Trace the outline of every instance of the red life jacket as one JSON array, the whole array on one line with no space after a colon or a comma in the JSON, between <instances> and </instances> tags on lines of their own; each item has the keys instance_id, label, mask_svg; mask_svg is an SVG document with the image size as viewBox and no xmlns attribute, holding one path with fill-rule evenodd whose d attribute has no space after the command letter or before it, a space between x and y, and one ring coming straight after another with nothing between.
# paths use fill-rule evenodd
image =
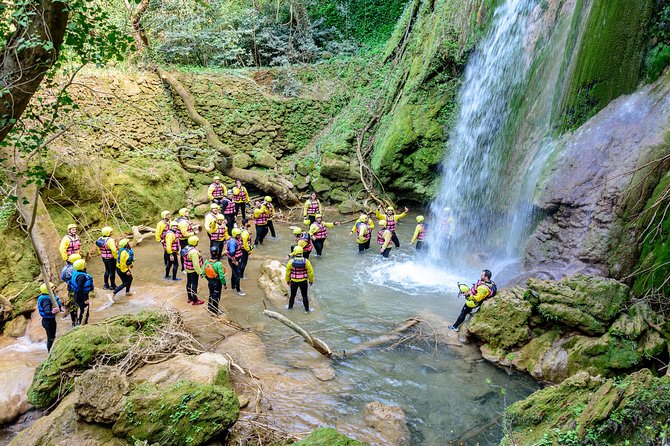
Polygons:
<instances>
[{"instance_id":1,"label":"red life jacket","mask_svg":"<svg viewBox=\"0 0 670 446\"><path fill-rule=\"evenodd\" d=\"M308 242L307 243L303 249L304 252L311 252L313 248L313 246L310 238L308 234L304 233L299 235L296 238L296 243L297 243L301 240L305 240Z\"/></svg>"},{"instance_id":2,"label":"red life jacket","mask_svg":"<svg viewBox=\"0 0 670 446\"><path fill-rule=\"evenodd\" d=\"M217 227L216 231L211 234L211 240L214 241L218 241L225 240L226 238L227 229L226 225L217 221L216 225Z\"/></svg>"},{"instance_id":3,"label":"red life jacket","mask_svg":"<svg viewBox=\"0 0 670 446\"><path fill-rule=\"evenodd\" d=\"M377 239L377 243L382 246L385 242L385 240L383 236L386 229L387 228L383 228L378 231Z\"/></svg>"},{"instance_id":4,"label":"red life jacket","mask_svg":"<svg viewBox=\"0 0 670 446\"><path fill-rule=\"evenodd\" d=\"M179 217L176 221L179 223L183 222L181 221L185 221L188 223L187 228L188 232L193 232L193 229L192 224L187 218L182 216L183 217ZM181 239L185 239L188 238L184 236L180 229L177 229L176 233L179 238Z\"/></svg>"},{"instance_id":5,"label":"red life jacket","mask_svg":"<svg viewBox=\"0 0 670 446\"><path fill-rule=\"evenodd\" d=\"M356 225L356 229L357 235L360 237L362 235L364 240L366 241L370 240L371 236L371 231L369 225L365 224L366 228L364 233L365 234L360 234L360 226L364 224L363 222L357 222Z\"/></svg>"},{"instance_id":6,"label":"red life jacket","mask_svg":"<svg viewBox=\"0 0 670 446\"><path fill-rule=\"evenodd\" d=\"M325 225L324 224L320 224L317 222L314 223L318 226L318 230L313 234L313 238L317 240L325 239L327 236L327 229Z\"/></svg>"},{"instance_id":7,"label":"red life jacket","mask_svg":"<svg viewBox=\"0 0 670 446\"><path fill-rule=\"evenodd\" d=\"M160 235L161 240L163 240L167 231L169 230L169 226L170 222L169 220L161 220L159 223L161 222L164 223L164 227Z\"/></svg>"},{"instance_id":8,"label":"red life jacket","mask_svg":"<svg viewBox=\"0 0 670 446\"><path fill-rule=\"evenodd\" d=\"M269 220L273 217L274 213L274 208L272 204L270 203L266 203L265 206L267 210L268 215L267 219Z\"/></svg>"},{"instance_id":9,"label":"red life jacket","mask_svg":"<svg viewBox=\"0 0 670 446\"><path fill-rule=\"evenodd\" d=\"M292 261L290 276L291 279L308 279L308 274L306 264L307 260L301 257L295 257Z\"/></svg>"},{"instance_id":10,"label":"red life jacket","mask_svg":"<svg viewBox=\"0 0 670 446\"><path fill-rule=\"evenodd\" d=\"M109 259L113 258L112 250L107 246L107 244L110 239L110 237L106 237L104 241L104 244L98 249L100 249L101 257L104 259Z\"/></svg>"},{"instance_id":11,"label":"red life jacket","mask_svg":"<svg viewBox=\"0 0 670 446\"><path fill-rule=\"evenodd\" d=\"M470 295L474 296L477 292L477 288L481 285L485 285L488 288L489 292L489 296L490 298L493 293L493 283L483 282L485 281L479 280L478 280L476 284L474 284L472 288L470 290Z\"/></svg>"},{"instance_id":12,"label":"red life jacket","mask_svg":"<svg viewBox=\"0 0 670 446\"><path fill-rule=\"evenodd\" d=\"M318 199L315 201L311 201L311 198L309 201L310 203L307 210L307 214L310 215L316 215L319 211L320 204L318 200Z\"/></svg>"},{"instance_id":13,"label":"red life jacket","mask_svg":"<svg viewBox=\"0 0 670 446\"><path fill-rule=\"evenodd\" d=\"M234 201L239 203L244 202L246 202L247 198L247 194L246 189L243 185L239 190L238 194L234 194L233 197L234 197Z\"/></svg>"},{"instance_id":14,"label":"red life jacket","mask_svg":"<svg viewBox=\"0 0 670 446\"><path fill-rule=\"evenodd\" d=\"M391 214L393 215L386 215L386 227L389 231L393 232L395 229L396 223L395 218L395 214Z\"/></svg>"},{"instance_id":15,"label":"red life jacket","mask_svg":"<svg viewBox=\"0 0 670 446\"><path fill-rule=\"evenodd\" d=\"M169 229L163 233L166 235L169 232L175 235L175 238L171 244L171 249L172 253L176 253L179 252L179 238L177 235L176 231L171 231L173 230ZM165 238L164 236L161 242L165 251L167 251L167 250Z\"/></svg>"},{"instance_id":16,"label":"red life jacket","mask_svg":"<svg viewBox=\"0 0 670 446\"><path fill-rule=\"evenodd\" d=\"M417 240L419 241L423 241L425 239L426 233L426 225L422 223L421 223L418 225L422 228L417 236Z\"/></svg>"},{"instance_id":17,"label":"red life jacket","mask_svg":"<svg viewBox=\"0 0 670 446\"><path fill-rule=\"evenodd\" d=\"M235 214L236 207L234 201L229 199L228 202L228 203L225 208L223 213L226 214Z\"/></svg>"},{"instance_id":18,"label":"red life jacket","mask_svg":"<svg viewBox=\"0 0 670 446\"><path fill-rule=\"evenodd\" d=\"M223 198L224 194L223 185L221 184L212 183L213 187L214 185L214 189L212 192L212 196L215 198Z\"/></svg>"},{"instance_id":19,"label":"red life jacket","mask_svg":"<svg viewBox=\"0 0 670 446\"><path fill-rule=\"evenodd\" d=\"M81 243L79 238L78 235L75 235L74 238L70 235L68 235L70 242L66 250L67 255L77 254L81 252L80 251Z\"/></svg>"},{"instance_id":20,"label":"red life jacket","mask_svg":"<svg viewBox=\"0 0 670 446\"><path fill-rule=\"evenodd\" d=\"M262 225L266 225L268 220L268 215L265 213L261 213L258 217L254 217L255 225L257 226Z\"/></svg>"},{"instance_id":21,"label":"red life jacket","mask_svg":"<svg viewBox=\"0 0 670 446\"><path fill-rule=\"evenodd\" d=\"M235 259L239 259L242 257L243 253L242 244L243 244L241 240L237 240L236 238L232 238L228 241L227 246L227 254L229 258ZM234 243L232 242L236 243L235 253L231 255L228 248L229 248L231 243Z\"/></svg>"},{"instance_id":22,"label":"red life jacket","mask_svg":"<svg viewBox=\"0 0 670 446\"><path fill-rule=\"evenodd\" d=\"M190 245L185 248L183 258L183 264L185 269L193 271L194 269L194 265L189 255L193 250L197 250L196 248ZM203 260L201 255L199 255L199 263L201 267L203 264Z\"/></svg>"}]
</instances>

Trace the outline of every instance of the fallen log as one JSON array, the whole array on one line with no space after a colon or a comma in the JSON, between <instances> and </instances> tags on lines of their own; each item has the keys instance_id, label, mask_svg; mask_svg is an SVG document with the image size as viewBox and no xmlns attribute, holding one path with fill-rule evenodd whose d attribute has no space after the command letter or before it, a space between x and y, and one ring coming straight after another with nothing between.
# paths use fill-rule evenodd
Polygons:
<instances>
[{"instance_id":1,"label":"fallen log","mask_svg":"<svg viewBox=\"0 0 670 446\"><path fill-rule=\"evenodd\" d=\"M141 225L137 226L133 226L132 229L133 237L133 241L135 245L139 245L145 238L149 237L153 237L155 234L155 228L150 227L145 225Z\"/></svg>"},{"instance_id":2,"label":"fallen log","mask_svg":"<svg viewBox=\"0 0 670 446\"><path fill-rule=\"evenodd\" d=\"M399 340L403 335L403 333L422 321L421 319L415 318L408 318L405 322L388 333L358 345L350 350L342 352L341 357L347 357L355 355L367 350L389 343Z\"/></svg>"},{"instance_id":3,"label":"fallen log","mask_svg":"<svg viewBox=\"0 0 670 446\"><path fill-rule=\"evenodd\" d=\"M298 334L305 340L305 342L324 356L331 357L333 353L329 346L323 341L318 338L314 337L304 329L286 317L276 312L268 310L263 310L265 315L273 319L278 320Z\"/></svg>"}]
</instances>

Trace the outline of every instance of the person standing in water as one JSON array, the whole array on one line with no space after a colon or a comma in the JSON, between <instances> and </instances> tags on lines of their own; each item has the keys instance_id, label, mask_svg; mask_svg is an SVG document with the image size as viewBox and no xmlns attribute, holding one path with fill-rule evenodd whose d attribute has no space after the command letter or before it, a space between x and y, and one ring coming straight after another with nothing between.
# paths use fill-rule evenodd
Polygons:
<instances>
[{"instance_id":1,"label":"person standing in water","mask_svg":"<svg viewBox=\"0 0 670 446\"><path fill-rule=\"evenodd\" d=\"M420 215L416 217L417 224L412 238L410 244L416 243L416 250L419 251L426 249L425 241L427 230L427 226L424 221L424 216Z\"/></svg>"},{"instance_id":2,"label":"person standing in water","mask_svg":"<svg viewBox=\"0 0 670 446\"><path fill-rule=\"evenodd\" d=\"M259 200L255 201L255 206L253 214L256 236L255 235L254 245L263 244L263 241L268 231L268 219L269 215L266 206Z\"/></svg>"},{"instance_id":3,"label":"person standing in water","mask_svg":"<svg viewBox=\"0 0 670 446\"><path fill-rule=\"evenodd\" d=\"M250 200L249 195L245 186L243 186L240 179L236 179L235 186L232 190L233 192L233 198L236 205L236 216L239 212L243 220L246 219L246 206Z\"/></svg>"},{"instance_id":4,"label":"person standing in water","mask_svg":"<svg viewBox=\"0 0 670 446\"><path fill-rule=\"evenodd\" d=\"M183 208L179 210L179 216L176 220L178 224L178 234L180 245L180 250L188 246L188 240L190 237L195 235L192 224L189 218L190 216L190 212L187 208ZM183 257L182 256L181 270L184 272L185 268L183 261Z\"/></svg>"},{"instance_id":5,"label":"person standing in water","mask_svg":"<svg viewBox=\"0 0 670 446\"><path fill-rule=\"evenodd\" d=\"M116 272L117 246L115 241L111 236L113 229L110 227L103 227L101 230L101 236L95 243L102 258L105 270L104 275L104 283L103 290L110 290L116 288Z\"/></svg>"},{"instance_id":6,"label":"person standing in water","mask_svg":"<svg viewBox=\"0 0 670 446\"><path fill-rule=\"evenodd\" d=\"M316 214L314 223L312 223L309 229L309 234L311 237L314 248L316 252L317 257L321 256L327 236L327 228L332 228L336 225L340 225L340 222L324 222L321 214Z\"/></svg>"},{"instance_id":7,"label":"person standing in water","mask_svg":"<svg viewBox=\"0 0 670 446\"><path fill-rule=\"evenodd\" d=\"M391 232L392 236L392 240L396 248L400 248L400 243L398 238L395 232L396 224L400 219L404 218L409 210L406 206L404 209L404 212L400 214L396 214L392 206L388 206L386 209L386 213L384 214L377 208L376 213L378 219L386 221L386 228Z\"/></svg>"},{"instance_id":8,"label":"person standing in water","mask_svg":"<svg viewBox=\"0 0 670 446\"><path fill-rule=\"evenodd\" d=\"M130 289L133 279L132 270L134 262L134 252L128 239L125 238L119 241L119 248L117 260L117 273L122 281L120 285L115 288L109 298L111 302L115 302L116 295L121 291L125 289L125 295L128 296L132 295Z\"/></svg>"},{"instance_id":9,"label":"person standing in water","mask_svg":"<svg viewBox=\"0 0 670 446\"><path fill-rule=\"evenodd\" d=\"M245 296L245 293L240 289L241 271L241 261L243 254L243 242L241 236L241 230L235 227L232 231L232 236L226 243L226 251L229 265L231 268L231 289L235 290L239 296Z\"/></svg>"},{"instance_id":10,"label":"person standing in water","mask_svg":"<svg viewBox=\"0 0 670 446\"><path fill-rule=\"evenodd\" d=\"M70 280L71 286L73 290L76 303L78 307L78 311L76 325L86 325L88 322L89 315L90 293L94 292L94 284L92 276L86 272L86 260L80 259L73 263L74 271Z\"/></svg>"},{"instance_id":11,"label":"person standing in water","mask_svg":"<svg viewBox=\"0 0 670 446\"><path fill-rule=\"evenodd\" d=\"M351 232L355 235L358 247L359 254L363 253L370 248L370 242L372 231L370 226L368 226L367 219L368 221L367 215L361 215L354 225Z\"/></svg>"},{"instance_id":12,"label":"person standing in water","mask_svg":"<svg viewBox=\"0 0 670 446\"><path fill-rule=\"evenodd\" d=\"M45 330L47 339L47 350L49 353L55 340L57 328L56 316L60 310L62 311L60 299L54 293L53 295L58 308L54 307L48 289L48 285L44 283L40 285L40 294L37 300L37 308L39 313L42 318L41 324Z\"/></svg>"},{"instance_id":13,"label":"person standing in water","mask_svg":"<svg viewBox=\"0 0 670 446\"><path fill-rule=\"evenodd\" d=\"M211 203L215 203L220 205L222 201L227 194L226 185L222 184L219 176L214 176L213 183L209 185L208 192L208 197Z\"/></svg>"},{"instance_id":14,"label":"person standing in water","mask_svg":"<svg viewBox=\"0 0 670 446\"><path fill-rule=\"evenodd\" d=\"M60 278L67 286L67 293L68 291L67 299L65 303L65 307L70 315L73 327L77 326L77 305L75 299L74 292L72 289L70 282L74 269L73 263L82 258L80 254L71 254L68 258L66 265L62 269Z\"/></svg>"},{"instance_id":15,"label":"person standing in water","mask_svg":"<svg viewBox=\"0 0 670 446\"><path fill-rule=\"evenodd\" d=\"M165 236L165 232L170 228L171 216L171 212L167 210L161 211L161 220L156 224L155 238L157 242L162 242Z\"/></svg>"},{"instance_id":16,"label":"person standing in water","mask_svg":"<svg viewBox=\"0 0 670 446\"><path fill-rule=\"evenodd\" d=\"M264 198L265 206L267 211L268 217L267 225L270 233L273 238L276 238L276 234L272 219L274 215L274 210L275 212L274 206L272 203L272 199L269 195Z\"/></svg>"},{"instance_id":17,"label":"person standing in water","mask_svg":"<svg viewBox=\"0 0 670 446\"><path fill-rule=\"evenodd\" d=\"M81 254L81 242L79 237L77 234L77 224L69 224L67 227L67 234L62 238L59 246L59 250L61 257L63 261L67 261L68 257L73 254Z\"/></svg>"},{"instance_id":18,"label":"person standing in water","mask_svg":"<svg viewBox=\"0 0 670 446\"><path fill-rule=\"evenodd\" d=\"M235 224L236 212L236 205L233 199L233 194L232 189L228 191L228 197L221 201L221 206L223 210L223 214L226 221L227 231L228 229L228 234L231 234Z\"/></svg>"},{"instance_id":19,"label":"person standing in water","mask_svg":"<svg viewBox=\"0 0 670 446\"><path fill-rule=\"evenodd\" d=\"M208 306L208 311L217 317L220 313L219 304L222 288L227 290L227 284L225 274L225 269L220 260L221 252L217 246L210 246L210 258L203 264L202 275L208 282L209 295Z\"/></svg>"},{"instance_id":20,"label":"person standing in water","mask_svg":"<svg viewBox=\"0 0 670 446\"><path fill-rule=\"evenodd\" d=\"M379 226L380 228L378 232L377 238L377 242L381 247L380 253L384 258L388 258L391 250L392 249L390 245L392 240L392 235L391 231L387 229L387 222L384 220L379 220Z\"/></svg>"},{"instance_id":21,"label":"person standing in water","mask_svg":"<svg viewBox=\"0 0 670 446\"><path fill-rule=\"evenodd\" d=\"M290 289L289 304L285 307L291 311L299 288L302 296L305 313L310 313L308 294L308 283L313 286L314 278L313 269L309 259L303 258L303 251L300 246L296 246L292 253L292 257L286 265L285 280Z\"/></svg>"},{"instance_id":22,"label":"person standing in water","mask_svg":"<svg viewBox=\"0 0 670 446\"><path fill-rule=\"evenodd\" d=\"M295 244L291 248L291 256L296 245L297 246L301 247L303 251L303 256L305 259L309 259L310 254L313 250L313 246L310 235L307 231L304 231L298 227L295 227L293 231L295 238Z\"/></svg>"},{"instance_id":23,"label":"person standing in water","mask_svg":"<svg viewBox=\"0 0 670 446\"><path fill-rule=\"evenodd\" d=\"M164 261L166 266L165 271L165 279L170 279L170 274L173 281L178 281L182 279L177 277L177 273L179 265L179 258L180 246L177 234L178 230L178 224L175 220L169 223L169 228L164 234L162 242L164 253Z\"/></svg>"},{"instance_id":24,"label":"person standing in water","mask_svg":"<svg viewBox=\"0 0 670 446\"><path fill-rule=\"evenodd\" d=\"M186 274L187 272L187 282L186 286L188 303L194 305L200 305L204 303L204 301L198 298L197 292L198 290L198 280L202 273L202 268L203 262L202 255L196 247L199 242L199 238L195 235L188 238L188 246L182 249L180 253L184 263Z\"/></svg>"},{"instance_id":25,"label":"person standing in water","mask_svg":"<svg viewBox=\"0 0 670 446\"><path fill-rule=\"evenodd\" d=\"M243 253L240 262L240 278L244 279L245 270L248 263L248 259L254 248L254 246L251 241L252 236L249 230L251 225L247 219L242 220L241 236Z\"/></svg>"},{"instance_id":26,"label":"person standing in water","mask_svg":"<svg viewBox=\"0 0 670 446\"><path fill-rule=\"evenodd\" d=\"M316 215L321 213L321 204L317 197L316 192L312 192L309 197L305 202L303 208L303 216L306 224L312 224L316 219ZM309 222L306 221L309 220Z\"/></svg>"}]
</instances>

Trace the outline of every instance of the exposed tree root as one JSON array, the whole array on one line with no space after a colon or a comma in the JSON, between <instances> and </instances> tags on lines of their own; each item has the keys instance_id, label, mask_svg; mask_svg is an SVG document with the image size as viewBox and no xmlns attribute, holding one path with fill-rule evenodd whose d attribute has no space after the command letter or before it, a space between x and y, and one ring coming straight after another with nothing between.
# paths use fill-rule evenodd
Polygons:
<instances>
[{"instance_id":1,"label":"exposed tree root","mask_svg":"<svg viewBox=\"0 0 670 446\"><path fill-rule=\"evenodd\" d=\"M329 357L333 355L332 351L326 343L318 338L314 337L304 329L289 319L279 313L268 310L263 310L265 315L271 318L279 321L300 335L305 341L309 345L323 355Z\"/></svg>"}]
</instances>

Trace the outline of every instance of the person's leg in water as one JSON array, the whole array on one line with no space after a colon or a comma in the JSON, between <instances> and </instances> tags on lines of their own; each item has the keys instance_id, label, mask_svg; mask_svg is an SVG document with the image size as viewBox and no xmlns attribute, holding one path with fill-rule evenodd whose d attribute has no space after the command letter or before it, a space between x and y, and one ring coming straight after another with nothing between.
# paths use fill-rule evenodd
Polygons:
<instances>
[{"instance_id":1,"label":"person's leg in water","mask_svg":"<svg viewBox=\"0 0 670 446\"><path fill-rule=\"evenodd\" d=\"M177 280L181 280L181 279L177 277L177 273L179 266L179 260L176 258L178 257L176 253L173 253L172 256L173 260L169 259L170 255L168 255L168 263L166 267L166 278L170 278L170 270L172 270L171 278L176 281Z\"/></svg>"},{"instance_id":2,"label":"person's leg in water","mask_svg":"<svg viewBox=\"0 0 670 446\"><path fill-rule=\"evenodd\" d=\"M325 243L325 239L314 239L313 241L313 245L314 249L316 252L317 256L321 256L324 244Z\"/></svg>"},{"instance_id":3,"label":"person's leg in water","mask_svg":"<svg viewBox=\"0 0 670 446\"><path fill-rule=\"evenodd\" d=\"M294 305L296 295L299 287L299 283L291 281L290 286L290 294L288 306L288 310L292 310Z\"/></svg>"},{"instance_id":4,"label":"person's leg in water","mask_svg":"<svg viewBox=\"0 0 670 446\"><path fill-rule=\"evenodd\" d=\"M466 305L464 305L461 312L456 321L454 324L449 326L448 328L454 330L458 330L459 327L463 322L468 314L472 312L473 308L470 307Z\"/></svg>"},{"instance_id":5,"label":"person's leg in water","mask_svg":"<svg viewBox=\"0 0 670 446\"><path fill-rule=\"evenodd\" d=\"M107 290L112 289L116 287L116 263L115 259L112 258L108 259L103 259L103 263L105 268L104 277L104 287L103 289Z\"/></svg>"},{"instance_id":6,"label":"person's leg in water","mask_svg":"<svg viewBox=\"0 0 670 446\"><path fill-rule=\"evenodd\" d=\"M366 250L370 249L370 240L367 240L364 244L364 249Z\"/></svg>"},{"instance_id":7,"label":"person's leg in water","mask_svg":"<svg viewBox=\"0 0 670 446\"><path fill-rule=\"evenodd\" d=\"M303 301L303 305L306 313L310 312L308 296L308 283L305 279L305 281L299 282L299 287L302 295Z\"/></svg>"},{"instance_id":8,"label":"person's leg in water","mask_svg":"<svg viewBox=\"0 0 670 446\"><path fill-rule=\"evenodd\" d=\"M395 231L392 231L392 240L397 249L398 248L400 247L400 243Z\"/></svg>"},{"instance_id":9,"label":"person's leg in water","mask_svg":"<svg viewBox=\"0 0 670 446\"><path fill-rule=\"evenodd\" d=\"M126 274L125 275L125 280L124 282L125 286L125 290L126 294L130 294L130 289L133 279L133 278L132 274ZM131 271L129 269L128 273Z\"/></svg>"},{"instance_id":10,"label":"person's leg in water","mask_svg":"<svg viewBox=\"0 0 670 446\"><path fill-rule=\"evenodd\" d=\"M167 253L167 251L164 251L164 255L165 275L165 279L169 279L170 277L170 270L172 266L172 263L170 259L170 254Z\"/></svg>"},{"instance_id":11,"label":"person's leg in water","mask_svg":"<svg viewBox=\"0 0 670 446\"><path fill-rule=\"evenodd\" d=\"M130 277L129 275L123 272L119 269L117 267L117 273L121 279L122 283L115 288L114 287L113 294L113 298L117 294L124 289L128 288L129 290L129 285L127 285L128 278Z\"/></svg>"},{"instance_id":12,"label":"person's leg in water","mask_svg":"<svg viewBox=\"0 0 670 446\"><path fill-rule=\"evenodd\" d=\"M365 249L365 243L359 243L358 246L358 253L360 254L364 253Z\"/></svg>"},{"instance_id":13,"label":"person's leg in water","mask_svg":"<svg viewBox=\"0 0 670 446\"><path fill-rule=\"evenodd\" d=\"M382 255L384 258L388 258L392 248L390 247L388 247L383 251Z\"/></svg>"},{"instance_id":14,"label":"person's leg in water","mask_svg":"<svg viewBox=\"0 0 670 446\"><path fill-rule=\"evenodd\" d=\"M47 340L47 351L49 352L55 340L56 334L57 325L55 317L53 318L42 318L42 325L46 332Z\"/></svg>"},{"instance_id":15,"label":"person's leg in water","mask_svg":"<svg viewBox=\"0 0 670 446\"><path fill-rule=\"evenodd\" d=\"M268 220L267 226L270 233L273 238L276 238L276 234L273 222L272 220Z\"/></svg>"},{"instance_id":16,"label":"person's leg in water","mask_svg":"<svg viewBox=\"0 0 670 446\"><path fill-rule=\"evenodd\" d=\"M77 321L77 325L86 325L90 316L89 305L86 301L77 301L78 309Z\"/></svg>"}]
</instances>

